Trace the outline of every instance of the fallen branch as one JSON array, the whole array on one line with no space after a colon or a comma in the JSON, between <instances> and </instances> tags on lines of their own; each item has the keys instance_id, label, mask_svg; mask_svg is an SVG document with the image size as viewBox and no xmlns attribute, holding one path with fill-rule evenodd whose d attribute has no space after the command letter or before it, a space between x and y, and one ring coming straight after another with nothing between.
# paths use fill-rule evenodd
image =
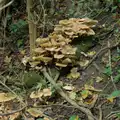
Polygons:
<instances>
[{"instance_id":1,"label":"fallen branch","mask_svg":"<svg viewBox=\"0 0 120 120\"><path fill-rule=\"evenodd\" d=\"M69 95L65 94L65 93L55 82L53 79L53 78L50 77L46 70L46 68L42 68L44 69L41 71L43 74L53 86L62 97L68 102L72 105L76 107L75 108L79 109L81 111L87 115L88 119L89 120L99 120L97 118L93 116L93 115L89 109L90 108L87 108L85 104L82 103L79 105L74 101L67 96Z\"/></svg>"}]
</instances>

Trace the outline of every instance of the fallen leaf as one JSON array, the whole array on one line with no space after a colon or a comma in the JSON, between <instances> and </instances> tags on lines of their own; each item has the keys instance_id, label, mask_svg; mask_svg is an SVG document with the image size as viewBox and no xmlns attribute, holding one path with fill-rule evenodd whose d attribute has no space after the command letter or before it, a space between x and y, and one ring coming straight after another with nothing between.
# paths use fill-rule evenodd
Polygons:
<instances>
[{"instance_id":1,"label":"fallen leaf","mask_svg":"<svg viewBox=\"0 0 120 120\"><path fill-rule=\"evenodd\" d=\"M90 60L84 60L77 63L82 67L84 67L88 65L89 61Z\"/></svg>"},{"instance_id":2,"label":"fallen leaf","mask_svg":"<svg viewBox=\"0 0 120 120\"><path fill-rule=\"evenodd\" d=\"M93 57L96 53L96 51L91 51L87 53L88 58L89 57Z\"/></svg>"},{"instance_id":3,"label":"fallen leaf","mask_svg":"<svg viewBox=\"0 0 120 120\"><path fill-rule=\"evenodd\" d=\"M82 90L81 95L83 99L86 99L89 95L93 95L92 94L89 90Z\"/></svg>"},{"instance_id":4,"label":"fallen leaf","mask_svg":"<svg viewBox=\"0 0 120 120\"><path fill-rule=\"evenodd\" d=\"M96 82L98 83L103 81L103 78L98 76L96 78Z\"/></svg>"},{"instance_id":5,"label":"fallen leaf","mask_svg":"<svg viewBox=\"0 0 120 120\"><path fill-rule=\"evenodd\" d=\"M120 97L120 90L115 90L117 91L114 91L111 93L112 94L108 96L107 99L108 101L113 102L115 98Z\"/></svg>"},{"instance_id":6,"label":"fallen leaf","mask_svg":"<svg viewBox=\"0 0 120 120\"><path fill-rule=\"evenodd\" d=\"M43 96L43 92L38 90L39 91L34 91L30 94L30 98L34 99L35 98L41 98Z\"/></svg>"},{"instance_id":7,"label":"fallen leaf","mask_svg":"<svg viewBox=\"0 0 120 120\"><path fill-rule=\"evenodd\" d=\"M24 56L24 58L22 60L23 65L26 66L27 63L29 62L30 58L26 56Z\"/></svg>"},{"instance_id":8,"label":"fallen leaf","mask_svg":"<svg viewBox=\"0 0 120 120\"><path fill-rule=\"evenodd\" d=\"M85 99L84 103L89 105L93 105L96 101L98 97L98 95L94 94L88 99Z\"/></svg>"},{"instance_id":9,"label":"fallen leaf","mask_svg":"<svg viewBox=\"0 0 120 120\"><path fill-rule=\"evenodd\" d=\"M10 93L0 93L0 102L5 102L13 100L17 97L16 96Z\"/></svg>"},{"instance_id":10,"label":"fallen leaf","mask_svg":"<svg viewBox=\"0 0 120 120\"><path fill-rule=\"evenodd\" d=\"M64 86L63 89L70 91L74 89L74 87L70 85L66 85L68 86Z\"/></svg>"},{"instance_id":11,"label":"fallen leaf","mask_svg":"<svg viewBox=\"0 0 120 120\"><path fill-rule=\"evenodd\" d=\"M41 109L35 108L30 108L26 110L28 111L27 112L34 117L43 117L43 111L42 113Z\"/></svg>"},{"instance_id":12,"label":"fallen leaf","mask_svg":"<svg viewBox=\"0 0 120 120\"><path fill-rule=\"evenodd\" d=\"M71 72L72 73L68 74L67 78L71 79L73 79L71 78L76 79L80 77L80 73L78 71L77 73L77 68L73 68L72 67Z\"/></svg>"},{"instance_id":13,"label":"fallen leaf","mask_svg":"<svg viewBox=\"0 0 120 120\"><path fill-rule=\"evenodd\" d=\"M6 56L4 60L5 63L9 64L11 62L12 58L7 56Z\"/></svg>"},{"instance_id":14,"label":"fallen leaf","mask_svg":"<svg viewBox=\"0 0 120 120\"><path fill-rule=\"evenodd\" d=\"M44 97L51 96L52 94L51 89L49 88L45 88L44 90L43 88L43 93Z\"/></svg>"},{"instance_id":15,"label":"fallen leaf","mask_svg":"<svg viewBox=\"0 0 120 120\"><path fill-rule=\"evenodd\" d=\"M71 120L82 120L78 117L80 116L74 115L73 115L68 119Z\"/></svg>"}]
</instances>

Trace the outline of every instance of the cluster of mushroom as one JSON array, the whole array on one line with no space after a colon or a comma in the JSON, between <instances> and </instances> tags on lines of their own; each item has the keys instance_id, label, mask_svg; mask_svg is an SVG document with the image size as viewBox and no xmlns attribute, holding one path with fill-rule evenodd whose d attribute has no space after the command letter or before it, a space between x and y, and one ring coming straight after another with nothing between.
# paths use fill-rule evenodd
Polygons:
<instances>
[{"instance_id":1,"label":"cluster of mushroom","mask_svg":"<svg viewBox=\"0 0 120 120\"><path fill-rule=\"evenodd\" d=\"M95 33L92 29L92 28L97 22L97 21L86 18L82 19L76 18L72 18L68 20L63 20L59 21L59 24L55 26L53 33L52 33L46 38L37 38L36 41L36 48L32 51L34 51L34 55L32 58L32 63L35 65L41 64L42 66L43 62L45 65L50 64L54 64L57 66L61 67L65 67L69 65L74 63L76 58L76 52L77 48L72 46L71 42L75 39L74 38L81 36L94 35Z\"/></svg>"}]
</instances>

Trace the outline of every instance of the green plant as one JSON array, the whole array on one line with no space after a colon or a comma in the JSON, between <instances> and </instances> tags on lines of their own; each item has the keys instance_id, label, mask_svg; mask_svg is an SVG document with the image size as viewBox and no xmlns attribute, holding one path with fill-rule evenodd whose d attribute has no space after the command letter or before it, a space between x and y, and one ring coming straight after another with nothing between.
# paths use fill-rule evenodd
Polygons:
<instances>
[{"instance_id":1,"label":"green plant","mask_svg":"<svg viewBox=\"0 0 120 120\"><path fill-rule=\"evenodd\" d=\"M71 120L81 120L78 115L73 115L68 119Z\"/></svg>"},{"instance_id":2,"label":"green plant","mask_svg":"<svg viewBox=\"0 0 120 120\"><path fill-rule=\"evenodd\" d=\"M15 23L11 23L11 25L9 27L11 34L14 33L19 32L21 29L27 25L27 22L21 19L20 19Z\"/></svg>"},{"instance_id":3,"label":"green plant","mask_svg":"<svg viewBox=\"0 0 120 120\"><path fill-rule=\"evenodd\" d=\"M106 66L103 73L107 75L108 76L110 76L112 73L111 69L109 65L106 65Z\"/></svg>"},{"instance_id":4,"label":"green plant","mask_svg":"<svg viewBox=\"0 0 120 120\"><path fill-rule=\"evenodd\" d=\"M120 113L116 113L117 118L120 119Z\"/></svg>"}]
</instances>

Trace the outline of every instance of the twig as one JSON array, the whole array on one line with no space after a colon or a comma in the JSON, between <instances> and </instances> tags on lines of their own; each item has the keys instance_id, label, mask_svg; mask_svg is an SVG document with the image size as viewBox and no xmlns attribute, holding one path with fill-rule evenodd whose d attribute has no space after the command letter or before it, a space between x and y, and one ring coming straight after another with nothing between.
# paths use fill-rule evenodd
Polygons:
<instances>
[{"instance_id":1,"label":"twig","mask_svg":"<svg viewBox=\"0 0 120 120\"><path fill-rule=\"evenodd\" d=\"M43 30L42 35L44 35L45 29L46 17L46 13L44 12L46 12L44 8L44 3L43 5L41 0L38 1L40 2L43 12Z\"/></svg>"},{"instance_id":2,"label":"twig","mask_svg":"<svg viewBox=\"0 0 120 120\"><path fill-rule=\"evenodd\" d=\"M110 49L108 50L109 58L109 65L111 73L111 76L110 77L115 90L117 90L117 88L114 82L112 74L112 67L111 63L112 65L111 60L111 50ZM108 40L108 48L111 48L110 47L110 42Z\"/></svg>"},{"instance_id":3,"label":"twig","mask_svg":"<svg viewBox=\"0 0 120 120\"><path fill-rule=\"evenodd\" d=\"M99 111L99 119L97 120L103 120L103 114L102 109L102 105L106 103L106 101L104 101L99 105L97 106L99 107L97 107Z\"/></svg>"},{"instance_id":4,"label":"twig","mask_svg":"<svg viewBox=\"0 0 120 120\"><path fill-rule=\"evenodd\" d=\"M98 51L96 55L93 56L93 57L88 64L88 65L83 68L83 70L86 70L92 63L99 55L100 53L108 49L112 49L116 47L120 44L120 42L112 46L107 47L109 46L103 48Z\"/></svg>"},{"instance_id":5,"label":"twig","mask_svg":"<svg viewBox=\"0 0 120 120\"><path fill-rule=\"evenodd\" d=\"M80 107L75 101L74 101L67 96L69 95L66 95L60 87L56 84L54 80L50 77L45 68L43 68L42 72L43 74L54 87L61 96L65 99L66 99L66 101L70 103L70 104L74 106L81 111L87 115L88 119L89 120L99 120L95 117L94 117L90 110L86 107L87 106L81 103Z\"/></svg>"},{"instance_id":6,"label":"twig","mask_svg":"<svg viewBox=\"0 0 120 120\"><path fill-rule=\"evenodd\" d=\"M98 107L99 111L99 120L102 120L103 114L102 115L102 110L101 106L103 105L99 105Z\"/></svg>"},{"instance_id":7,"label":"twig","mask_svg":"<svg viewBox=\"0 0 120 120\"><path fill-rule=\"evenodd\" d=\"M4 117L2 116L8 116L14 114L18 112L20 112L26 108L28 106L25 106L17 110L11 111L13 112L5 113L0 113L0 116Z\"/></svg>"},{"instance_id":8,"label":"twig","mask_svg":"<svg viewBox=\"0 0 120 120\"><path fill-rule=\"evenodd\" d=\"M108 114L105 118L105 119L109 119L113 116L118 113L120 113L120 110L116 111L114 111Z\"/></svg>"},{"instance_id":9,"label":"twig","mask_svg":"<svg viewBox=\"0 0 120 120\"><path fill-rule=\"evenodd\" d=\"M11 1L2 7L1 6L0 11L11 5L14 1L15 0L11 0Z\"/></svg>"}]
</instances>

